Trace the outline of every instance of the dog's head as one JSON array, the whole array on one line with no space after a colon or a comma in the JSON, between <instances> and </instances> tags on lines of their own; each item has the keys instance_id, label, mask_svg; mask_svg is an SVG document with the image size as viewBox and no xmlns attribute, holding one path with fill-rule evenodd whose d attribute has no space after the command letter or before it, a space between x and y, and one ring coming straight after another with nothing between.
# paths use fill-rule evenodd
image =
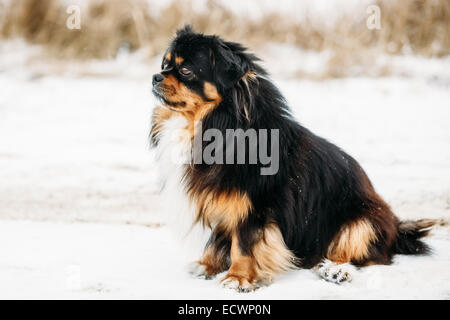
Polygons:
<instances>
[{"instance_id":1,"label":"dog's head","mask_svg":"<svg viewBox=\"0 0 450 320\"><path fill-rule=\"evenodd\" d=\"M252 71L253 63L257 58L252 55L244 52L245 48L236 43L226 42L216 36L209 36L194 32L189 25L177 31L176 37L171 43L162 60L161 72L153 76L153 93L165 105L174 111L205 114L218 105L224 99L225 95Z\"/></svg>"}]
</instances>

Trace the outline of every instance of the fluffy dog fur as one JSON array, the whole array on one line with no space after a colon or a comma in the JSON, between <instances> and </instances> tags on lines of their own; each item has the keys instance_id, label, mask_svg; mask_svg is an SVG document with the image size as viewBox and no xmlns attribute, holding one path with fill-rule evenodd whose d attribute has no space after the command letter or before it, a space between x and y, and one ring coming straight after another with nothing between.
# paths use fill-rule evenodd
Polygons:
<instances>
[{"instance_id":1,"label":"fluffy dog fur","mask_svg":"<svg viewBox=\"0 0 450 320\"><path fill-rule=\"evenodd\" d=\"M185 197L186 207L193 209L193 220L211 228L212 232L201 259L194 264L193 272L208 279L228 269L228 273L222 281L225 285L243 291L255 289L261 284L270 283L275 275L293 268L313 268L326 279L337 282L349 280L350 276L340 269L330 275L324 265L351 265L391 264L393 254L423 254L428 252L428 247L418 239L425 235L434 222L430 220L401 222L376 192L367 176L356 160L334 145L309 131L293 118L283 96L268 78L268 74L258 63L258 59L239 43L227 42L218 37L199 34L187 26L178 32L164 56L161 73L153 76L153 92L162 104L154 110L150 137L151 143L158 151L168 177L165 188L177 187L177 197ZM213 127L225 134L225 129L279 129L279 172L274 175L260 175L261 164L194 164L191 157L194 134L200 134ZM172 165L164 155L168 148L178 148L187 160L185 164ZM184 134L175 134L175 139L167 139L179 128ZM203 131L196 133L195 126L200 121Z\"/></svg>"}]
</instances>

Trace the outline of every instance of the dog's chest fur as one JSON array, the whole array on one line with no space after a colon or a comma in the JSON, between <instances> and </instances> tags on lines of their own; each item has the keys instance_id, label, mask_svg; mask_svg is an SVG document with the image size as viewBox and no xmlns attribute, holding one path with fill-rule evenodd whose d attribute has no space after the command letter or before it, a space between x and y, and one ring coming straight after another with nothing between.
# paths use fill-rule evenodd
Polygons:
<instances>
[{"instance_id":1,"label":"dog's chest fur","mask_svg":"<svg viewBox=\"0 0 450 320\"><path fill-rule=\"evenodd\" d=\"M194 225L196 214L196 205L189 197L185 186L184 179L186 172L186 167L191 161L192 148L191 135L187 129L188 123L185 117L175 114L160 124L161 128L158 134L158 143L155 149L158 168L158 173L163 187L161 193L163 204L164 212L167 222L177 235L183 238L189 234L189 238L205 238L210 233L198 224Z\"/></svg>"}]
</instances>

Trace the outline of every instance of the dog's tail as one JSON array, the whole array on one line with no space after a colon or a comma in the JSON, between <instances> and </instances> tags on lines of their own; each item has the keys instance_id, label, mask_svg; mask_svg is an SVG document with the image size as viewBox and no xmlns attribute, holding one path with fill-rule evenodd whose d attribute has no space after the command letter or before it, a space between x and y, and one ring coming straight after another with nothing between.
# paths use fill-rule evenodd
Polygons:
<instances>
[{"instance_id":1,"label":"dog's tail","mask_svg":"<svg viewBox=\"0 0 450 320\"><path fill-rule=\"evenodd\" d=\"M398 229L398 235L395 243L393 247L394 252L398 254L402 254L417 255L430 253L431 249L422 241L420 239L428 234L431 229L438 221L433 219L422 219L416 221L408 220L399 222Z\"/></svg>"}]
</instances>

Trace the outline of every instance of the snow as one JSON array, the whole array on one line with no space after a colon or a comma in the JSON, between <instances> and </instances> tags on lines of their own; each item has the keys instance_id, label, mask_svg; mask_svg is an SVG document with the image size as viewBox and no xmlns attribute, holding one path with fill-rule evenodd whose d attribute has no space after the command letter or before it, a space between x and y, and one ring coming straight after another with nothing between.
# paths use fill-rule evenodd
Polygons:
<instances>
[{"instance_id":1,"label":"snow","mask_svg":"<svg viewBox=\"0 0 450 320\"><path fill-rule=\"evenodd\" d=\"M195 279L189 276L184 267L188 261L180 253L180 246L165 228L151 228L139 226L102 224L11 221L0 221L0 242L2 246L2 256L0 260L0 299L81 299L269 299L387 299L391 298L406 299L450 299L450 273L449 268L450 258L448 230L437 229L427 241L434 249L434 255L427 257L397 256L392 266L371 266L357 271L351 284L338 285L324 281L310 270L296 270L283 275L269 287L262 288L252 293L244 294L220 287L219 280L224 274L212 280Z\"/></svg>"},{"instance_id":2,"label":"snow","mask_svg":"<svg viewBox=\"0 0 450 320\"><path fill-rule=\"evenodd\" d=\"M191 278L184 269L187 262L199 258L179 242L164 222L158 190L158 175L147 141L152 103L150 88L151 74L159 69L159 58L147 64L139 52L119 60L63 63L39 58L39 48L26 46L20 41L0 42L0 243L2 254L0 258L0 298L86 298L90 299L137 298L304 299L427 298L450 299L450 230L448 226L438 226L426 240L434 249L434 255L425 257L397 256L392 266L372 266L358 270L352 283L339 286L321 280L310 270L299 270L283 275L271 286L246 295L220 288L218 280L206 281ZM392 206L397 215L403 219L439 218L448 224L450 205L450 60L412 57L379 57L393 69L392 76L384 78L353 77L341 79L314 81L285 73L281 65L293 55L298 55L298 67L312 72L320 68L326 53L319 55L284 46L281 51L257 49L293 109L295 115L302 124L339 145L362 164L379 192Z\"/></svg>"}]
</instances>

